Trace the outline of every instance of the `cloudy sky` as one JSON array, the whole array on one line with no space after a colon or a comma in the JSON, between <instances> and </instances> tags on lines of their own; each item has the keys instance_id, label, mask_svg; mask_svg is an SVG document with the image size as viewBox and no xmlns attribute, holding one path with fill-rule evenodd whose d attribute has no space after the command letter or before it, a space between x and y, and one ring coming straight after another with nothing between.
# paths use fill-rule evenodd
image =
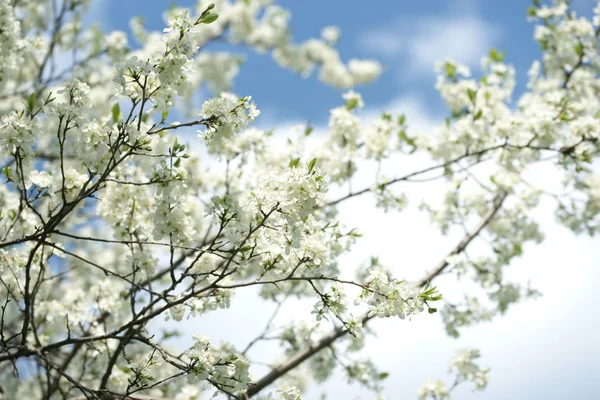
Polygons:
<instances>
[{"instance_id":1,"label":"cloudy sky","mask_svg":"<svg viewBox=\"0 0 600 400\"><path fill-rule=\"evenodd\" d=\"M509 275L515 280L532 283L545 296L519 305L494 321L467 329L458 340L445 336L439 317L424 316L408 321L375 321L378 338L368 341L367 352L383 369L391 373L386 384L386 393L390 399L412 399L424 379L446 378L447 361L459 347L478 347L485 363L493 369L487 391L472 393L470 387L458 388L455 399L598 399L600 360L600 313L595 309L600 276L600 241L583 236L577 237L555 223L545 206L538 213L547 236L543 245L526 247L524 256L510 268ZM337 25L343 30L339 48L343 58L370 57L380 59L386 70L375 84L359 88L367 105L366 114L387 109L407 114L409 125L424 132L442 121L447 113L434 88L433 62L450 57L477 69L480 57L493 47L507 52L507 61L515 65L518 79L517 94L525 89L526 71L540 52L532 38L533 27L526 19L527 0L490 1L486 0L377 0L369 2L354 0L282 0L278 3L292 11L292 28L298 41L317 36L324 25ZM425 270L434 266L452 247L459 236L441 237L429 223L427 217L411 209L398 216L366 211L373 205L368 198L361 198L343 205L341 214L347 225L359 227L365 234L352 255L341 261L354 264L376 253L401 276L416 278ZM286 126L309 121L318 126L326 124L329 109L340 105L340 93L319 83L315 77L304 79L277 67L271 59L237 48L247 54L247 61L236 81L236 94L252 95L262 112L258 125L270 129L277 126L276 135L284 135ZM251 290L235 297L230 314L218 312L183 325L186 334L198 331L243 347L253 333L259 333L272 307L256 301ZM170 3L160 0L101 0L93 15L107 29L127 30L130 16L142 15L150 29L162 30L161 11ZM368 394L349 385L339 376L321 385L314 385L305 398L318 399L321 393L328 393L330 399L369 398ZM283 320L302 315L303 305L293 304L282 315ZM415 189L414 198L440 195L440 191ZM592 0L575 0L576 9L588 10ZM450 290L451 281L441 280L440 285ZM189 7L194 2L181 0L178 4ZM184 336L180 344L189 344L189 338ZM263 355L273 350L264 348Z\"/></svg>"}]
</instances>

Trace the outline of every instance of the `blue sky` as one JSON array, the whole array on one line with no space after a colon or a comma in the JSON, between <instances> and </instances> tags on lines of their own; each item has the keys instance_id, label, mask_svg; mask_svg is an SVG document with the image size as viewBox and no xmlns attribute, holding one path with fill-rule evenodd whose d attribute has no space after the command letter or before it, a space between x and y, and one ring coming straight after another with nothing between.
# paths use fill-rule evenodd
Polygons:
<instances>
[{"instance_id":1,"label":"blue sky","mask_svg":"<svg viewBox=\"0 0 600 400\"><path fill-rule=\"evenodd\" d=\"M342 37L338 47L343 58L364 57L375 57L385 65L385 72L377 82L359 88L368 105L386 105L403 95L417 96L437 114L446 112L434 88L434 60L449 56L478 67L479 57L493 47L507 52L507 59L515 65L519 74L525 73L531 62L539 54L538 45L532 40L533 25L526 21L527 0L490 1L476 0L445 1L437 0L412 1L400 0L378 0L370 2L354 0L284 0L277 3L292 11L292 30L297 41L318 37L323 26L336 25L341 28ZM316 123L326 121L328 109L340 104L339 91L322 85L315 76L305 79L278 67L269 57L253 53L244 48L237 49L247 54L247 60L236 82L236 92L241 95L251 94L264 112L286 119L312 120ZM163 27L162 12L170 2L157 0L129 0L125 1L107 0L104 25L108 29L128 29L128 20L133 15L142 15L150 28L159 30ZM176 3L183 6L192 6L196 1L182 0ZM522 80L519 88L524 89Z\"/></svg>"},{"instance_id":2,"label":"blue sky","mask_svg":"<svg viewBox=\"0 0 600 400\"><path fill-rule=\"evenodd\" d=\"M485 363L492 367L490 386L484 393L471 393L469 388L461 389L455 398L474 399L596 399L599 392L600 348L596 331L600 326L600 313L594 310L595 291L600 282L600 246L597 239L576 237L554 223L545 213L547 240L539 247L526 247L526 254L509 273L524 281L529 280L546 295L541 299L518 305L505 316L470 329L458 340L446 337L438 318L417 318L414 322L389 321L377 322L378 340L369 342L367 350L379 364L392 373L386 391L390 399L413 398L423 379L444 377L447 360L457 348L473 345L481 349ZM540 52L533 38L533 25L526 20L528 0L410 0L282 0L278 3L292 12L292 30L297 41L317 36L324 25L338 25L343 34L338 47L343 58L363 57L376 58L385 65L385 72L376 83L356 89L362 93L369 110L378 111L388 108L408 114L410 123L426 130L443 119L447 113L435 89L434 61L450 57L468 64L476 71L481 57L492 47L506 52L508 60L517 70L517 94L524 90L527 69ZM317 125L326 124L329 109L341 104L340 91L322 85L315 76L305 79L278 67L270 58L241 48L236 48L248 57L236 81L235 92L240 95L252 95L263 114L257 124L263 126L287 126L291 123L310 121ZM371 205L367 200L358 200L341 211L352 221L375 234L387 229L385 240L362 241L357 251L368 257L367 250L379 252L392 261L396 254L388 251L398 246L393 240L420 240L428 245L406 246L402 263L423 265L425 269L435 264L456 238L429 239L436 233L424 216L374 216L355 212ZM142 15L150 29L163 29L161 13L171 2L158 0L99 0L100 7L92 17L100 21L106 30L116 29L127 30L130 16ZM233 302L230 317L246 330L259 332L255 305L245 293ZM224 314L214 313L183 329L193 333L199 325L216 337L236 343L240 338L222 318ZM310 390L307 399L316 399L321 392L330 392L330 399L351 398L360 392L347 386L341 378ZM593 0L575 0L575 8L588 11ZM178 4L189 7L194 1L182 0Z\"/></svg>"}]
</instances>

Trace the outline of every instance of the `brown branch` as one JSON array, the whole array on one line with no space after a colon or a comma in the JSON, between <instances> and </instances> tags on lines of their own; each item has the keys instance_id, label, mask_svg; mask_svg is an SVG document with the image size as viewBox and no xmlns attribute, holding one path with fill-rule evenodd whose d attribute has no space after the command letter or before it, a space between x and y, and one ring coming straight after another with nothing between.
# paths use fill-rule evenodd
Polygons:
<instances>
[{"instance_id":1,"label":"brown branch","mask_svg":"<svg viewBox=\"0 0 600 400\"><path fill-rule=\"evenodd\" d=\"M200 119L202 120L197 120L185 123L167 126L156 130L151 129L151 130L147 132L150 135L159 133L164 131L194 126L201 125L209 126L210 122L210 119Z\"/></svg>"},{"instance_id":2,"label":"brown branch","mask_svg":"<svg viewBox=\"0 0 600 400\"><path fill-rule=\"evenodd\" d=\"M406 181L415 176L421 175L435 170L448 167L466 158L481 156L491 151L505 148L508 146L505 142L501 144L486 148L473 152L468 151L464 154L448 161L420 170L412 172L406 175L391 180L381 184L380 186L388 186L401 181ZM327 206L333 206L350 198L364 194L372 191L372 187L367 187L339 198L331 201L325 204Z\"/></svg>"},{"instance_id":3,"label":"brown branch","mask_svg":"<svg viewBox=\"0 0 600 400\"><path fill-rule=\"evenodd\" d=\"M502 149L507 149L522 150L527 149L539 151L545 151L557 153L566 156L572 155L573 151L582 143L597 143L598 139L584 136L576 143L558 148L543 146L537 146L530 143L524 145L512 144L507 142L488 147L475 151L468 151L464 154L450 160L420 170L414 171L405 175L377 185L379 187L386 187L399 182L405 181L412 182L417 181L410 178L417 176L422 175L435 170L444 169L465 159L472 157L477 157L476 161L464 169L467 169L486 160L481 159L482 156L492 151ZM322 206L331 206L336 205L348 199L374 191L373 187L367 187L347 194L334 200L328 202ZM437 179L444 175L424 179L421 181L433 180Z\"/></svg>"},{"instance_id":4,"label":"brown branch","mask_svg":"<svg viewBox=\"0 0 600 400\"><path fill-rule=\"evenodd\" d=\"M117 396L108 394L104 394L102 400L106 399L107 400L174 400L172 399L166 398L153 396L143 395ZM86 396L79 396L70 398L70 400L87 400Z\"/></svg>"},{"instance_id":5,"label":"brown branch","mask_svg":"<svg viewBox=\"0 0 600 400\"><path fill-rule=\"evenodd\" d=\"M245 398L248 399L254 396L285 374L293 369L320 351L332 345L335 341L350 332L342 327L339 327L332 332L313 345L292 357L282 364L276 367L252 385L250 387L245 394ZM466 235L449 254L449 256L463 252L467 246L471 243L492 220L498 212L507 196L505 193L501 193L494 199L492 208L485 214L480 222L474 230ZM417 282L418 287L422 287L442 273L448 265L446 256L434 269ZM362 317L362 323L365 324L374 317L366 314Z\"/></svg>"}]
</instances>

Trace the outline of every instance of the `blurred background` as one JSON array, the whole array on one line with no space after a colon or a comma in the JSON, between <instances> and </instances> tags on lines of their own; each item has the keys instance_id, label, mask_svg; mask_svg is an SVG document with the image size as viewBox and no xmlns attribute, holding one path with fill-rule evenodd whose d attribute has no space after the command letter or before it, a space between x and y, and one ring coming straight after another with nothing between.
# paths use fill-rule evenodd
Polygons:
<instances>
[{"instance_id":1,"label":"blurred background","mask_svg":"<svg viewBox=\"0 0 600 400\"><path fill-rule=\"evenodd\" d=\"M597 399L600 395L600 313L596 308L600 275L600 240L584 236L576 236L554 222L550 204L543 203L539 210L539 220L547 239L539 246L526 246L522 257L506 271L512 280L531 284L543 294L541 298L518 304L493 321L464 329L458 339L447 337L439 316L420 315L412 320L377 320L370 323L378 337L368 339L365 351L381 369L390 373L385 392L389 399L416 398L416 391L425 380L441 378L451 385L451 378L447 374L447 362L458 348L475 347L482 351L482 363L491 367L489 387L483 392L472 392L469 384L457 389L453 397L460 399ZM487 0L379 0L368 2L356 0L281 0L277 3L292 12L291 25L296 41L320 36L321 27L337 25L342 33L338 48L343 58L376 58L384 65L385 71L376 83L354 89L363 95L366 105L362 113L365 119L384 111L406 114L410 131L428 133L447 116L448 112L435 89L434 61L450 58L468 65L477 77L480 57L493 48L506 52L506 61L514 65L517 72L515 99L526 89L527 71L540 52L533 38L534 25L527 21L528 0L491 1ZM364 234L351 254L340 259L340 266L352 269L375 254L400 277L414 280L442 260L462 236L459 231L443 236L416 207L422 199L434 201L443 195L439 185L411 183L405 189L411 206L401 213L386 214L373 208L374 200L364 197L342 204L340 217L348 227L356 227ZM245 48L216 44L213 48L244 54L246 59L233 89L240 96L251 95L262 112L256 125L266 130L274 129L275 138L288 135L292 126L309 122L315 127L316 138L325 132L330 109L342 105L341 92L324 85L314 76L305 79L276 65L269 55L260 55ZM228 341L241 348L261 332L275 306L258 299L254 288L236 293L229 312L218 312L178 324L184 334L173 344L182 349L190 344L193 332L206 334L216 341ZM164 26L161 13L171 4L161 0L97 0L88 22L99 22L105 31L118 30L129 32L128 20L135 15L143 16L146 28L161 31ZM323 392L330 399L371 398L373 394L348 384L340 373L323 384L312 384L304 398L317 400ZM310 314L311 304L289 302L281 312L276 322L315 318ZM275 345L256 346L250 359L276 360L279 353ZM446 296L457 290L456 278L444 277L435 282ZM593 5L593 0L574 0L574 8L585 14ZM552 177L540 172L536 182L552 184ZM172 4L192 8L195 0L180 0ZM186 141L195 141L194 131L182 135ZM210 94L201 92L196 96L200 101ZM400 161L399 167L410 166L409 161ZM174 327L171 320L164 325Z\"/></svg>"}]
</instances>

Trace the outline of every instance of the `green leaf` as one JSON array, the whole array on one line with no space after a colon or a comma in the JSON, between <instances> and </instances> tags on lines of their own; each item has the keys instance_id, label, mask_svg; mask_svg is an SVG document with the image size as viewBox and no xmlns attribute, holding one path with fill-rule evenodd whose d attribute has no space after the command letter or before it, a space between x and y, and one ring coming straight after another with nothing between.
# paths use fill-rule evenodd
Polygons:
<instances>
[{"instance_id":1,"label":"green leaf","mask_svg":"<svg viewBox=\"0 0 600 400\"><path fill-rule=\"evenodd\" d=\"M182 158L178 157L174 164L173 164L175 168L179 168L181 164L181 159Z\"/></svg>"},{"instance_id":2,"label":"green leaf","mask_svg":"<svg viewBox=\"0 0 600 400\"><path fill-rule=\"evenodd\" d=\"M308 164L308 172L311 173L312 173L315 167L317 162L317 158L313 158Z\"/></svg>"},{"instance_id":3,"label":"green leaf","mask_svg":"<svg viewBox=\"0 0 600 400\"><path fill-rule=\"evenodd\" d=\"M347 100L345 105L346 105L347 110L350 111L354 109L358 106L359 102L357 98L352 98Z\"/></svg>"},{"instance_id":4,"label":"green leaf","mask_svg":"<svg viewBox=\"0 0 600 400\"><path fill-rule=\"evenodd\" d=\"M387 372L383 372L378 374L378 380L382 380L386 379L389 375L389 373Z\"/></svg>"},{"instance_id":5,"label":"green leaf","mask_svg":"<svg viewBox=\"0 0 600 400\"><path fill-rule=\"evenodd\" d=\"M240 252L244 253L251 250L254 247L251 245L247 245L239 249Z\"/></svg>"},{"instance_id":6,"label":"green leaf","mask_svg":"<svg viewBox=\"0 0 600 400\"><path fill-rule=\"evenodd\" d=\"M445 66L446 73L447 77L451 79L455 78L456 74L456 69L454 65L450 63L446 63Z\"/></svg>"},{"instance_id":7,"label":"green leaf","mask_svg":"<svg viewBox=\"0 0 600 400\"><path fill-rule=\"evenodd\" d=\"M472 102L474 103L476 98L476 94L477 94L476 90L475 90L468 88L467 91L468 96L471 101Z\"/></svg>"},{"instance_id":8,"label":"green leaf","mask_svg":"<svg viewBox=\"0 0 600 400\"><path fill-rule=\"evenodd\" d=\"M364 235L361 233L356 231L356 229L352 229L348 234L349 236L354 237L361 237Z\"/></svg>"},{"instance_id":9,"label":"green leaf","mask_svg":"<svg viewBox=\"0 0 600 400\"><path fill-rule=\"evenodd\" d=\"M432 307L428 308L428 313L431 314L435 313L437 312L437 308L433 308Z\"/></svg>"},{"instance_id":10,"label":"green leaf","mask_svg":"<svg viewBox=\"0 0 600 400\"><path fill-rule=\"evenodd\" d=\"M167 330L163 330L162 335L163 335L163 339L167 339L181 336L181 334L179 331L173 330L169 331Z\"/></svg>"},{"instance_id":11,"label":"green leaf","mask_svg":"<svg viewBox=\"0 0 600 400\"><path fill-rule=\"evenodd\" d=\"M482 110L479 110L475 115L473 119L475 121L479 120L482 116L483 112Z\"/></svg>"},{"instance_id":12,"label":"green leaf","mask_svg":"<svg viewBox=\"0 0 600 400\"><path fill-rule=\"evenodd\" d=\"M522 254L522 248L521 244L515 244L514 248L515 254L519 255Z\"/></svg>"},{"instance_id":13,"label":"green leaf","mask_svg":"<svg viewBox=\"0 0 600 400\"><path fill-rule=\"evenodd\" d=\"M532 17L536 17L537 15L537 11L535 7L534 6L530 6L528 9L528 16Z\"/></svg>"},{"instance_id":14,"label":"green leaf","mask_svg":"<svg viewBox=\"0 0 600 400\"><path fill-rule=\"evenodd\" d=\"M31 114L32 113L36 104L36 95L37 94L33 93L28 97L27 106L27 107Z\"/></svg>"},{"instance_id":15,"label":"green leaf","mask_svg":"<svg viewBox=\"0 0 600 400\"><path fill-rule=\"evenodd\" d=\"M112 118L115 123L119 122L120 118L120 107L119 103L115 103L112 108L111 110L112 114Z\"/></svg>"},{"instance_id":16,"label":"green leaf","mask_svg":"<svg viewBox=\"0 0 600 400\"><path fill-rule=\"evenodd\" d=\"M199 21L199 23L209 24L217 20L219 16L218 15L218 14L208 12L208 13L202 15Z\"/></svg>"},{"instance_id":17,"label":"green leaf","mask_svg":"<svg viewBox=\"0 0 600 400\"><path fill-rule=\"evenodd\" d=\"M294 168L298 167L300 160L299 156L298 158L292 159L289 164L289 166L290 168Z\"/></svg>"},{"instance_id":18,"label":"green leaf","mask_svg":"<svg viewBox=\"0 0 600 400\"><path fill-rule=\"evenodd\" d=\"M306 127L304 134L306 136L308 136L313 132L314 128L310 125Z\"/></svg>"},{"instance_id":19,"label":"green leaf","mask_svg":"<svg viewBox=\"0 0 600 400\"><path fill-rule=\"evenodd\" d=\"M423 290L423 292L426 292L430 287L430 281L428 281L430 280L426 281L426 284Z\"/></svg>"},{"instance_id":20,"label":"green leaf","mask_svg":"<svg viewBox=\"0 0 600 400\"><path fill-rule=\"evenodd\" d=\"M164 110L161 115L161 120L163 121L167 119L165 118L167 118L169 114L169 110L167 109L168 110Z\"/></svg>"},{"instance_id":21,"label":"green leaf","mask_svg":"<svg viewBox=\"0 0 600 400\"><path fill-rule=\"evenodd\" d=\"M489 58L494 62L498 62L498 63L503 61L505 57L505 53L503 52L501 52L496 49L491 49L489 52Z\"/></svg>"},{"instance_id":22,"label":"green leaf","mask_svg":"<svg viewBox=\"0 0 600 400\"><path fill-rule=\"evenodd\" d=\"M583 47L581 43L577 43L574 48L574 49L579 58L583 57L584 53L584 51Z\"/></svg>"},{"instance_id":23,"label":"green leaf","mask_svg":"<svg viewBox=\"0 0 600 400\"><path fill-rule=\"evenodd\" d=\"M2 172L6 177L9 181L12 180L12 168L9 166L7 166L2 169Z\"/></svg>"}]
</instances>

